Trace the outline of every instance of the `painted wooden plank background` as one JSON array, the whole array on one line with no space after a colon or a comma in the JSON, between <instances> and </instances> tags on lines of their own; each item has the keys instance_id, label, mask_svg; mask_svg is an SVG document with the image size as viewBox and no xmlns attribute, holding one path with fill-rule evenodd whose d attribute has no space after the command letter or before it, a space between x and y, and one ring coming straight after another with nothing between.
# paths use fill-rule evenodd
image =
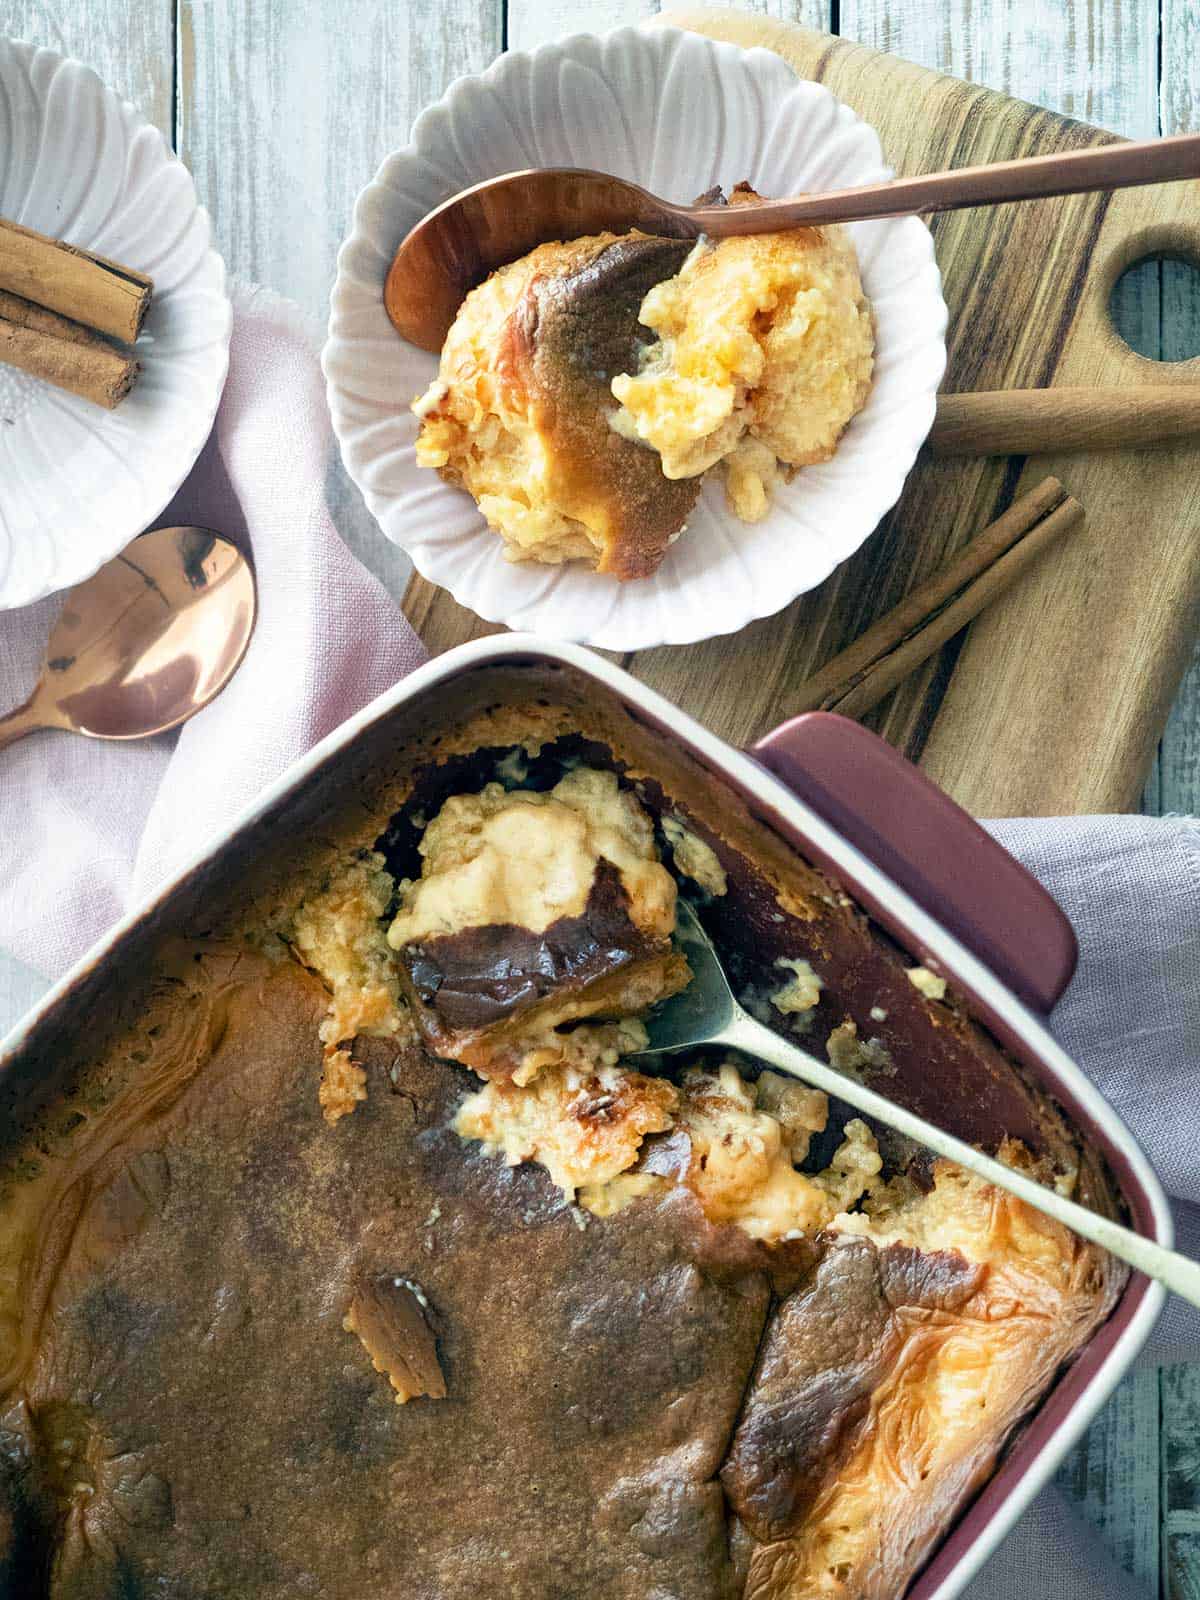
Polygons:
<instances>
[{"instance_id":1,"label":"painted wooden plank background","mask_svg":"<svg viewBox=\"0 0 1200 1600\"><path fill-rule=\"evenodd\" d=\"M454 76L484 67L503 47L523 48L575 30L637 21L657 8L652 0L396 0L13 0L0 0L0 30L83 58L160 127L192 168L231 271L295 298L319 326L324 319L334 260L356 193L388 151L405 141L411 120ZM834 31L1133 136L1200 128L1200 7L1195 0L813 0L745 0L750 8ZM1072 1456L1059 1481L1126 1569L1168 1600L1200 1600L1200 1368L1178 1366L1134 1373ZM1171 262L1151 265L1131 277L1118 294L1118 324L1143 353L1169 360L1200 353L1200 300L1193 271ZM1145 798L1150 812L1200 811L1200 658L1177 700ZM407 579L407 563L383 539L336 468L329 489L339 523L353 547L398 597ZM0 1030L41 992L40 977L0 963Z\"/></svg>"},{"instance_id":2,"label":"painted wooden plank background","mask_svg":"<svg viewBox=\"0 0 1200 1600\"><path fill-rule=\"evenodd\" d=\"M1164 1369L1160 1376L1161 1410L1161 1480L1163 1496L1162 1591L1167 1600L1200 1600L1200 1386L1195 1365L1180 1365Z\"/></svg>"},{"instance_id":3,"label":"painted wooden plank background","mask_svg":"<svg viewBox=\"0 0 1200 1600\"><path fill-rule=\"evenodd\" d=\"M1200 7L1195 0L1162 0L1160 33L1159 129L1163 134L1200 130ZM1181 688L1161 745L1156 768L1148 788L1146 809L1156 814L1193 813L1200 810L1200 650ZM1198 264L1164 262L1158 274L1159 356L1165 360L1180 360L1200 353L1200 293L1196 288Z\"/></svg>"}]
</instances>

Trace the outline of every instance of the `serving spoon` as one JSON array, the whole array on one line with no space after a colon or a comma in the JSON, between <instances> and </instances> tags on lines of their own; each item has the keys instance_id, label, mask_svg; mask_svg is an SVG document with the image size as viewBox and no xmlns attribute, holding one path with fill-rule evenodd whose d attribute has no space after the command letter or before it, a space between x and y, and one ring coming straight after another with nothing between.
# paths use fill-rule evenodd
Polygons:
<instances>
[{"instance_id":1,"label":"serving spoon","mask_svg":"<svg viewBox=\"0 0 1200 1600\"><path fill-rule=\"evenodd\" d=\"M39 681L28 701L0 720L0 749L39 728L57 728L98 738L132 741L177 727L210 702L227 683L245 654L256 617L256 589L250 564L232 543L207 529L179 526L155 530L136 539L125 551L69 593L51 633Z\"/></svg>"},{"instance_id":2,"label":"serving spoon","mask_svg":"<svg viewBox=\"0 0 1200 1600\"><path fill-rule=\"evenodd\" d=\"M675 938L692 968L693 980L682 992L662 1003L647 1017L648 1049L625 1058L628 1063L650 1054L672 1054L704 1044L720 1044L745 1052L825 1092L1012 1195L1159 1282L1186 1301L1200 1308L1200 1264L1068 1199L940 1129L839 1072L751 1017L736 1001L717 954L690 904L678 900Z\"/></svg>"},{"instance_id":3,"label":"serving spoon","mask_svg":"<svg viewBox=\"0 0 1200 1600\"><path fill-rule=\"evenodd\" d=\"M523 256L541 242L633 228L669 237L698 238L779 231L809 225L934 212L1087 191L1102 190L1200 176L1200 134L1187 134L963 168L744 206L672 204L629 181L588 169L546 168L507 173L457 193L428 214L404 237L384 284L386 311L403 338L437 354L467 292L497 267Z\"/></svg>"}]
</instances>

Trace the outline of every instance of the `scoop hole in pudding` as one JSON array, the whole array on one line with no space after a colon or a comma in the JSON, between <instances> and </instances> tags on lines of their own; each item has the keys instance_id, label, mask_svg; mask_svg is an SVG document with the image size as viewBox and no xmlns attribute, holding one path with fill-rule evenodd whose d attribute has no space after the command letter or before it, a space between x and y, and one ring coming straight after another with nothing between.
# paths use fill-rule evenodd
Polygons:
<instances>
[{"instance_id":1,"label":"scoop hole in pudding","mask_svg":"<svg viewBox=\"0 0 1200 1600\"><path fill-rule=\"evenodd\" d=\"M1128 347L1143 358L1164 363L1179 363L1200 357L1200 262L1165 250L1144 256L1127 267L1116 280L1110 297L1109 312L1116 333Z\"/></svg>"},{"instance_id":2,"label":"scoop hole in pudding","mask_svg":"<svg viewBox=\"0 0 1200 1600\"><path fill-rule=\"evenodd\" d=\"M384 833L376 840L374 848L383 855L387 869L396 881L421 876L420 840L426 825L451 795L478 792L488 783L499 782L507 789L551 790L572 768L585 764L622 772L622 767L605 746L572 733L544 744L533 756L520 745L490 746L424 768L417 774L411 795L402 808L392 816ZM388 918L395 914L395 904L388 910Z\"/></svg>"}]
</instances>

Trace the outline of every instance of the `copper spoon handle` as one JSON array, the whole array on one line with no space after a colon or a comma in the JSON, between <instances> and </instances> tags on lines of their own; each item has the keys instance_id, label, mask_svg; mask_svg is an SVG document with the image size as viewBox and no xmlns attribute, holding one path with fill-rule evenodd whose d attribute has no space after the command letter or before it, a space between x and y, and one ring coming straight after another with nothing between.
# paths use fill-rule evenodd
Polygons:
<instances>
[{"instance_id":1,"label":"copper spoon handle","mask_svg":"<svg viewBox=\"0 0 1200 1600\"><path fill-rule=\"evenodd\" d=\"M753 206L676 208L713 237L769 231L797 226L933 212L1088 191L1101 191L1200 176L1200 134L1186 134L1138 142L1119 142L1095 148L951 170L792 199L769 200Z\"/></svg>"},{"instance_id":2,"label":"copper spoon handle","mask_svg":"<svg viewBox=\"0 0 1200 1600\"><path fill-rule=\"evenodd\" d=\"M34 701L30 700L10 713L0 718L0 751L29 733L50 725L35 705Z\"/></svg>"}]
</instances>

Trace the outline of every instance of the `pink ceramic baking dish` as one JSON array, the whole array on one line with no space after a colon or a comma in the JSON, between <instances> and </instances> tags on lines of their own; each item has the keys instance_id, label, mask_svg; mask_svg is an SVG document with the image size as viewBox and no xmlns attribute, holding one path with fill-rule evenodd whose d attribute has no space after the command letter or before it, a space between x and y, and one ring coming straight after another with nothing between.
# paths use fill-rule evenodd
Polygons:
<instances>
[{"instance_id":1,"label":"pink ceramic baking dish","mask_svg":"<svg viewBox=\"0 0 1200 1600\"><path fill-rule=\"evenodd\" d=\"M529 664L563 676L622 709L735 792L752 816L843 885L898 945L947 976L981 1021L1039 1085L1052 1094L1105 1157L1137 1228L1165 1244L1171 1243L1171 1219L1162 1189L1130 1133L1047 1031L1046 1017L1072 976L1077 948L1068 922L1046 892L969 817L875 736L837 716L809 715L787 722L744 754L731 748L620 669L581 648L509 634L467 644L430 663L367 706L285 773L149 903L128 916L55 986L0 1047L0 1113L40 1089L30 1070L58 1029L104 1002L105 986L154 934L200 904L207 887L274 829L310 822L348 764L401 737L416 713L435 721L447 686L464 675ZM959 1520L909 1591L920 1600L946 1600L960 1593L1050 1476L1133 1361L1157 1317L1165 1293L1158 1285L1134 1275L1114 1312L1059 1380L1007 1451L998 1470Z\"/></svg>"}]
</instances>

